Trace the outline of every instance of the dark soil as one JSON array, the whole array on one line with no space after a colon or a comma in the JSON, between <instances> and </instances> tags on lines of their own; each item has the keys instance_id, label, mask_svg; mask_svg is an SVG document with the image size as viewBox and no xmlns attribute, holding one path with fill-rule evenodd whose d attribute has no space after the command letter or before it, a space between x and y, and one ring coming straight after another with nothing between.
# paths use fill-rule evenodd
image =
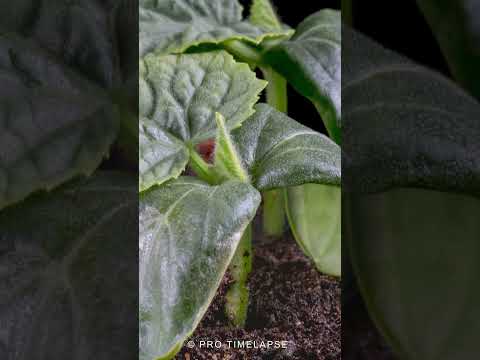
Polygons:
<instances>
[{"instance_id":1,"label":"dark soil","mask_svg":"<svg viewBox=\"0 0 480 360\"><path fill-rule=\"evenodd\" d=\"M212 305L191 339L196 346L186 345L178 355L176 359L194 360L203 359L227 360L283 359L314 360L341 360L341 288L340 281L328 276L321 275L303 254L289 234L285 239L255 246L253 269L249 284L250 290L250 303L246 329L237 329L230 327L224 313L224 297L229 281L227 274ZM254 349L235 349L226 342L230 340L256 341L258 346L264 341L288 341L286 348ZM224 345L220 348L199 348L201 340L208 341L220 341Z\"/></svg>"}]
</instances>

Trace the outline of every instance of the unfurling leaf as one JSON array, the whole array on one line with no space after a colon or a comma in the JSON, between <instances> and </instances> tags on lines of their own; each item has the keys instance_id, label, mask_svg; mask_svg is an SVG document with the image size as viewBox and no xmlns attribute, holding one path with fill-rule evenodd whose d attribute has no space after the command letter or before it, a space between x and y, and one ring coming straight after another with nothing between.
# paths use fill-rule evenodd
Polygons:
<instances>
[{"instance_id":1,"label":"unfurling leaf","mask_svg":"<svg viewBox=\"0 0 480 360\"><path fill-rule=\"evenodd\" d=\"M229 130L237 127L254 112L253 107L266 83L256 78L255 73L250 70L248 65L235 62L232 56L222 50L203 54L167 55L169 56L149 55L141 61L139 86L140 110L140 190L145 190L155 184L159 184L171 178L178 176L184 168L188 159L186 156L188 149L215 136L216 129L215 112L221 113L226 119L225 125ZM179 163L171 163L174 157Z\"/></svg>"},{"instance_id":2,"label":"unfurling leaf","mask_svg":"<svg viewBox=\"0 0 480 360\"><path fill-rule=\"evenodd\" d=\"M249 181L248 175L246 171L243 167L241 159L232 140L229 132L225 126L225 120L221 114L217 113L216 116L217 128L217 132L215 150L215 162L212 170L217 174L220 179L233 179L245 182Z\"/></svg>"},{"instance_id":3,"label":"unfurling leaf","mask_svg":"<svg viewBox=\"0 0 480 360\"><path fill-rule=\"evenodd\" d=\"M249 19L251 23L265 30L282 31L282 25L270 1L271 0L253 0L250 10L250 15Z\"/></svg>"},{"instance_id":4,"label":"unfurling leaf","mask_svg":"<svg viewBox=\"0 0 480 360\"><path fill-rule=\"evenodd\" d=\"M233 181L217 186L211 186L201 181L191 178L179 178L141 194L140 203L140 276L140 360L163 359L173 357L183 342L195 329L208 307L235 252L243 232L253 218L260 203L260 194L248 184Z\"/></svg>"}]
</instances>

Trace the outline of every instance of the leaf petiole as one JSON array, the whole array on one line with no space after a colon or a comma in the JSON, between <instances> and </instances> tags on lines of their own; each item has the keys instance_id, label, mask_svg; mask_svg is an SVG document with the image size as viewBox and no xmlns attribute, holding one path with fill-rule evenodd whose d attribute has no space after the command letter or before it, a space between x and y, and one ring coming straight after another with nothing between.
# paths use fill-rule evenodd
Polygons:
<instances>
[{"instance_id":1,"label":"leaf petiole","mask_svg":"<svg viewBox=\"0 0 480 360\"><path fill-rule=\"evenodd\" d=\"M279 190L272 190L263 193L263 201L264 205L263 210L263 231L269 236L278 237L283 234L286 224L286 220L284 196L283 192ZM287 110L287 84L286 79L276 72L270 67L262 67L262 70L264 77L268 82L266 90L266 95L268 104L280 111L286 114Z\"/></svg>"}]
</instances>

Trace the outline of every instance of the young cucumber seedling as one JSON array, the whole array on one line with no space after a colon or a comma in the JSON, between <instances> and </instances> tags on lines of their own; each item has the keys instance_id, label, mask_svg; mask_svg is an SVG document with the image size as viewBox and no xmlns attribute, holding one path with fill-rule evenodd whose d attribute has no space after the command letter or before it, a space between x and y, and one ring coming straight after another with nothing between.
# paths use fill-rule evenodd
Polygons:
<instances>
[{"instance_id":1,"label":"young cucumber seedling","mask_svg":"<svg viewBox=\"0 0 480 360\"><path fill-rule=\"evenodd\" d=\"M249 19L242 19L242 8L235 0L229 2L214 0L204 7L204 2L178 1L163 0L154 3L144 2L140 5L139 153L140 225L140 358L146 360L172 358L195 329L208 308L227 270L233 281L226 295L226 314L234 326L245 325L249 300L248 276L252 269L252 223L263 197L267 232L278 235L284 229L285 207L294 234L303 251L313 260L320 271L339 276L340 272L340 131L340 13L332 10L321 11L309 17L295 31L280 23L269 1L253 1ZM287 116L286 82L311 101L319 111L332 139L310 129ZM267 104L256 104L261 92L267 87ZM258 78L253 70L256 66L261 69L267 81ZM324 58L329 58L329 64L320 64Z\"/></svg>"}]
</instances>

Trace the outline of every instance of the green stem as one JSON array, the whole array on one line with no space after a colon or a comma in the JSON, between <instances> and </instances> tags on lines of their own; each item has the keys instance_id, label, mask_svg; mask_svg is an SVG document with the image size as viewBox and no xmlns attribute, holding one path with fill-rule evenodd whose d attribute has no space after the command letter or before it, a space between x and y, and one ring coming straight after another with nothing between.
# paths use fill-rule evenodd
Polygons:
<instances>
[{"instance_id":1,"label":"green stem","mask_svg":"<svg viewBox=\"0 0 480 360\"><path fill-rule=\"evenodd\" d=\"M286 223L285 203L283 191L280 188L275 190L271 190L263 193L263 230L266 235L273 237L280 237L283 233L285 229Z\"/></svg>"},{"instance_id":2,"label":"green stem","mask_svg":"<svg viewBox=\"0 0 480 360\"><path fill-rule=\"evenodd\" d=\"M268 83L266 90L267 103L279 111L287 113L287 84L286 79L269 67L262 67L262 71L265 79Z\"/></svg>"},{"instance_id":3,"label":"green stem","mask_svg":"<svg viewBox=\"0 0 480 360\"><path fill-rule=\"evenodd\" d=\"M286 217L284 203L284 195L282 190L271 190L263 193L263 231L269 236L278 237L283 234L286 224ZM266 80L269 82L266 91L266 95L268 104L280 111L286 113L287 111L287 83L284 78L269 67L263 67L262 71Z\"/></svg>"},{"instance_id":4,"label":"green stem","mask_svg":"<svg viewBox=\"0 0 480 360\"><path fill-rule=\"evenodd\" d=\"M249 298L248 277L252 268L252 229L251 225L248 225L240 241L229 268L233 283L227 292L226 297L226 302L225 306L226 314L230 321L237 327L243 327L246 322Z\"/></svg>"},{"instance_id":5,"label":"green stem","mask_svg":"<svg viewBox=\"0 0 480 360\"><path fill-rule=\"evenodd\" d=\"M218 180L215 176L211 169L211 166L192 148L194 147L189 147L190 156L190 160L189 164L190 166L198 177L203 180L210 184L217 184Z\"/></svg>"},{"instance_id":6,"label":"green stem","mask_svg":"<svg viewBox=\"0 0 480 360\"><path fill-rule=\"evenodd\" d=\"M228 40L223 43L223 46L227 51L243 61L247 62L250 65L256 66L257 64L261 63L261 55L259 51L253 47L241 41L237 40Z\"/></svg>"}]
</instances>

